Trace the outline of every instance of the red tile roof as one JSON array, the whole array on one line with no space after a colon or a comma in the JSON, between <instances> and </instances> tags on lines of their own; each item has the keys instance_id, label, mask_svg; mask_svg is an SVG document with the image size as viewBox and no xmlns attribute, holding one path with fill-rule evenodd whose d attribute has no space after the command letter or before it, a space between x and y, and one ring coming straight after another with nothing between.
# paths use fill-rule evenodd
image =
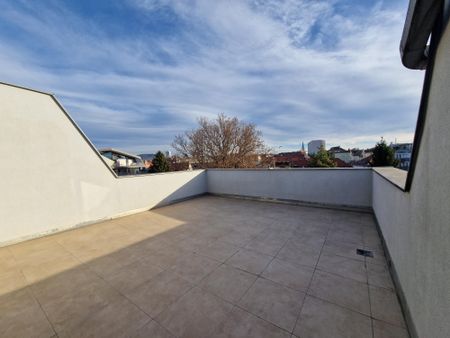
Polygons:
<instances>
[{"instance_id":1,"label":"red tile roof","mask_svg":"<svg viewBox=\"0 0 450 338\"><path fill-rule=\"evenodd\" d=\"M275 166L294 167L307 167L308 165L308 159L304 153L300 151L296 152L289 152L281 153L274 155Z\"/></svg>"},{"instance_id":2,"label":"red tile roof","mask_svg":"<svg viewBox=\"0 0 450 338\"><path fill-rule=\"evenodd\" d=\"M338 158L335 158L333 159L336 164L336 167L351 167L353 166L349 164Z\"/></svg>"}]
</instances>

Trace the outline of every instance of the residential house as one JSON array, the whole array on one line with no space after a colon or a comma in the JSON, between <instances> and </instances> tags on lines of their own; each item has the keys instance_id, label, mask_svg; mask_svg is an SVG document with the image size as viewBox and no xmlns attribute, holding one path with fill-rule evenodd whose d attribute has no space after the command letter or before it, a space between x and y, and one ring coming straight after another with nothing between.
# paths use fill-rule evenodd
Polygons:
<instances>
[{"instance_id":1,"label":"residential house","mask_svg":"<svg viewBox=\"0 0 450 338\"><path fill-rule=\"evenodd\" d=\"M398 163L397 167L404 170L408 170L410 165L412 151L413 145L412 143L398 143L394 144L391 144L390 147L394 149L395 153L395 159L397 159L399 163Z\"/></svg>"},{"instance_id":2,"label":"residential house","mask_svg":"<svg viewBox=\"0 0 450 338\"><path fill-rule=\"evenodd\" d=\"M99 150L100 154L105 157L111 161L113 161L112 168L118 176L129 175L133 175L140 174L145 172L145 165L141 157L117 149L111 148L103 148Z\"/></svg>"},{"instance_id":3,"label":"residential house","mask_svg":"<svg viewBox=\"0 0 450 338\"><path fill-rule=\"evenodd\" d=\"M370 156L371 153L365 152L364 150L355 148L346 150L342 148L339 146L334 146L336 147L331 147L328 151L330 155L331 155L335 158L339 159L344 162L348 164L353 164L360 161L369 156Z\"/></svg>"},{"instance_id":4,"label":"residential house","mask_svg":"<svg viewBox=\"0 0 450 338\"><path fill-rule=\"evenodd\" d=\"M273 156L273 162L275 167L288 168L292 167L296 168L307 167L308 165L308 159L307 155L303 152L302 151L298 151L296 152L285 152L277 154Z\"/></svg>"},{"instance_id":5,"label":"residential house","mask_svg":"<svg viewBox=\"0 0 450 338\"><path fill-rule=\"evenodd\" d=\"M337 146L335 147L331 147L328 152L332 156L336 159L340 159L339 160L344 162L345 163L351 163L354 159L351 151L350 150L346 150L340 147L341 146Z\"/></svg>"},{"instance_id":6,"label":"residential house","mask_svg":"<svg viewBox=\"0 0 450 338\"><path fill-rule=\"evenodd\" d=\"M352 165L344 161L339 158L334 158L333 160L335 163L337 168L338 167L352 167Z\"/></svg>"}]
</instances>

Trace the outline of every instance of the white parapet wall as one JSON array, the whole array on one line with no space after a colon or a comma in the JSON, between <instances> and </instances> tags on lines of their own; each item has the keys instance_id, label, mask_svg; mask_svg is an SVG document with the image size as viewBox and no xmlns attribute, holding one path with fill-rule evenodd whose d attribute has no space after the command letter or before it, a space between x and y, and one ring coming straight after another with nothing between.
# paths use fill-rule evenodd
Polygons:
<instances>
[{"instance_id":1,"label":"white parapet wall","mask_svg":"<svg viewBox=\"0 0 450 338\"><path fill-rule=\"evenodd\" d=\"M340 168L301 168L299 169L209 169L207 174L208 192L215 194L250 197L261 199L269 199L301 202L320 205L341 207L364 208L370 209L372 205L372 169Z\"/></svg>"},{"instance_id":2,"label":"white parapet wall","mask_svg":"<svg viewBox=\"0 0 450 338\"><path fill-rule=\"evenodd\" d=\"M374 173L373 184L373 208L393 264L395 273L402 292L402 297L406 306L412 336L440 338L450 337L450 163L450 69L449 65L450 55L450 27L448 24L437 51L426 109L426 119L420 144L414 144L419 150L410 192L405 192L398 188L401 172L391 173L396 169L380 170Z\"/></svg>"},{"instance_id":3,"label":"white parapet wall","mask_svg":"<svg viewBox=\"0 0 450 338\"><path fill-rule=\"evenodd\" d=\"M393 272L407 317L410 330L414 337L450 337L450 326L448 320L450 305L450 220L449 212L450 202L448 198L450 183L449 179L443 180L441 187L437 176L435 180L426 172L417 173L420 177L416 177L417 184L413 184L411 192L407 193L400 189L384 170L378 170L374 172L373 183L373 209L389 254Z\"/></svg>"},{"instance_id":4,"label":"white parapet wall","mask_svg":"<svg viewBox=\"0 0 450 338\"><path fill-rule=\"evenodd\" d=\"M0 152L4 163L0 167L2 198L0 206L0 246L74 227L150 209L154 207L210 192L217 194L239 195L249 197L289 200L327 205L362 207L371 208L371 170L333 169L274 170L203 170L147 175L117 177L92 144L56 99L50 94L6 84L0 84Z\"/></svg>"},{"instance_id":5,"label":"white parapet wall","mask_svg":"<svg viewBox=\"0 0 450 338\"><path fill-rule=\"evenodd\" d=\"M97 151L59 104L54 97L48 94L4 84L0 84L0 151L2 163L0 167L1 196L0 209L0 245L6 244L85 224L144 210L190 197L206 193L207 189L206 172L202 170L117 178L103 161Z\"/></svg>"}]
</instances>

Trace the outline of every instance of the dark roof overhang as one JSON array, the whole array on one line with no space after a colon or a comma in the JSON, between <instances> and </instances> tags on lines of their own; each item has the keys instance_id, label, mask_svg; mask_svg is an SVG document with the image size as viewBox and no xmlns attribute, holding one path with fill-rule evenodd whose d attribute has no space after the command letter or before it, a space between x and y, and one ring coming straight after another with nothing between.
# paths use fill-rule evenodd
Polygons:
<instances>
[{"instance_id":1,"label":"dark roof overhang","mask_svg":"<svg viewBox=\"0 0 450 338\"><path fill-rule=\"evenodd\" d=\"M402 39L400 45L401 60L404 66L411 69L425 69L428 62L428 43L432 31L439 16L442 15L442 11L444 0L410 0L408 11L403 31Z\"/></svg>"}]
</instances>

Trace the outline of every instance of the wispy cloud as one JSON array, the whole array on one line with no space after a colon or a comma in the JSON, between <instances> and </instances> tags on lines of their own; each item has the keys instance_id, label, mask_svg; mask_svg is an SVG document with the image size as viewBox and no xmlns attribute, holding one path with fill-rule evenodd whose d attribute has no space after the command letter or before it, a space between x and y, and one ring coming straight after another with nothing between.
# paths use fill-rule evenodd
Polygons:
<instances>
[{"instance_id":1,"label":"wispy cloud","mask_svg":"<svg viewBox=\"0 0 450 338\"><path fill-rule=\"evenodd\" d=\"M364 5L365 1L273 0L235 1L130 0L125 3L108 2L107 8L100 2L82 2L73 4L7 1L0 15L0 79L54 92L96 145L117 147L136 152L152 151L169 148L174 135L194 126L199 116L211 116L223 112L256 123L271 146L292 149L313 138L325 138L330 144L346 146L371 145L382 136L393 141L396 137L402 140L411 139L415 124L423 74L406 70L400 64L398 46L407 3L402 1Z\"/></svg>"}]
</instances>

